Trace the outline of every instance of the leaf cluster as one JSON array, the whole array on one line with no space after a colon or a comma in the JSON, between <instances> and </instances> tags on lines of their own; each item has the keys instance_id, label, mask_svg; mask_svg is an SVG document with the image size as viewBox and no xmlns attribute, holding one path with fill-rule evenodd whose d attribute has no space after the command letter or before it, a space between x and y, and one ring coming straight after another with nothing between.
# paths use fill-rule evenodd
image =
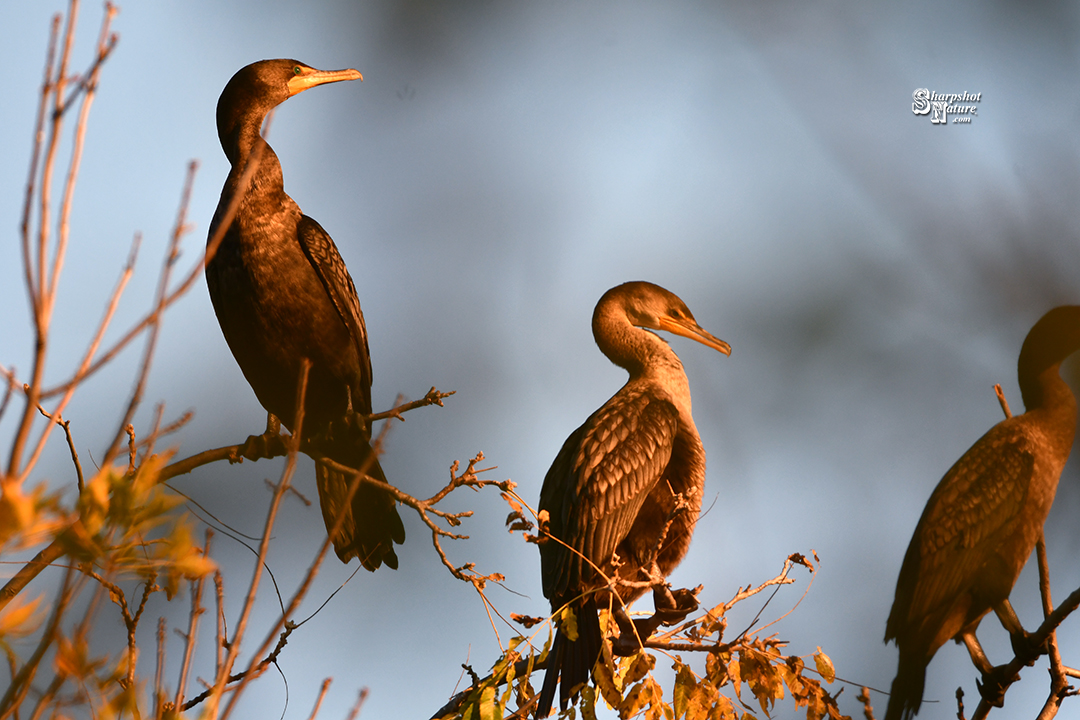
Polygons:
<instances>
[{"instance_id":1,"label":"leaf cluster","mask_svg":"<svg viewBox=\"0 0 1080 720\"><path fill-rule=\"evenodd\" d=\"M824 688L837 680L832 662L819 646L810 656L813 662L809 668L803 656L785 654L787 643L775 636L761 637L761 631L746 631L730 642L723 641L730 609L768 588L790 584L788 573L794 565L801 565L816 573L815 565L801 554L790 555L780 575L755 587L740 588L735 596L668 631L646 640L638 651L622 656L610 637L618 626L610 610L601 610L600 624L605 636L600 658L593 669L593 683L580 689L574 703L559 716L571 720L596 718L602 706L624 719L639 717L649 720L741 720L771 716L779 702L788 701L805 710L807 720L839 720L843 717L834 696ZM457 696L433 717L445 720L464 718L500 719L527 715L537 698L528 676L546 667L552 640L550 629L556 625L572 638L577 628L573 612L566 606L546 620L513 614L512 618L527 630L543 622L548 623L549 636L541 648L534 646L535 636L515 635L488 675ZM515 499L508 523L513 531L530 529L521 514L521 498ZM669 661L675 680L657 677L656 668L661 655Z\"/></svg>"}]
</instances>

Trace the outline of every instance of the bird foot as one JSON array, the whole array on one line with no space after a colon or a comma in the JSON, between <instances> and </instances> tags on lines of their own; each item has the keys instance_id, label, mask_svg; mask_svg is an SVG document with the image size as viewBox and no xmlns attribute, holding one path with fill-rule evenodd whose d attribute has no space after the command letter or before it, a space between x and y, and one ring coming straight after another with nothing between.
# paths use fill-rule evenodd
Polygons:
<instances>
[{"instance_id":1,"label":"bird foot","mask_svg":"<svg viewBox=\"0 0 1080 720\"><path fill-rule=\"evenodd\" d=\"M656 630L661 622L653 616L633 619L626 617L620 619L616 613L616 619L620 632L618 636L612 639L612 651L614 655L626 657L635 655L642 649L643 645Z\"/></svg>"},{"instance_id":2,"label":"bird foot","mask_svg":"<svg viewBox=\"0 0 1080 720\"><path fill-rule=\"evenodd\" d=\"M1041 655L1049 654L1049 639L1044 640L1041 644L1034 643L1034 635L1025 631L1020 632L1010 634L1010 638L1012 649L1017 659L1026 666L1032 666L1038 659Z\"/></svg>"},{"instance_id":3,"label":"bird foot","mask_svg":"<svg viewBox=\"0 0 1080 720\"><path fill-rule=\"evenodd\" d=\"M1014 672L1010 673L1006 665L994 666L989 673L983 673L981 682L976 679L976 684L982 699L992 706L1000 708L1004 706L1004 696L1011 684L1019 680L1019 674Z\"/></svg>"},{"instance_id":4,"label":"bird foot","mask_svg":"<svg viewBox=\"0 0 1080 720\"><path fill-rule=\"evenodd\" d=\"M345 416L345 420L349 428L365 437L370 437L370 432L366 420L366 416L350 409Z\"/></svg>"},{"instance_id":5,"label":"bird foot","mask_svg":"<svg viewBox=\"0 0 1080 720\"><path fill-rule=\"evenodd\" d=\"M286 443L287 437L277 432L272 432L269 427L266 433L259 435L250 435L240 447L239 452L230 457L230 462L240 462L244 459L254 461L288 455L288 449Z\"/></svg>"},{"instance_id":6,"label":"bird foot","mask_svg":"<svg viewBox=\"0 0 1080 720\"><path fill-rule=\"evenodd\" d=\"M654 588L654 614L648 617L631 619L622 608L615 610L613 614L620 631L619 636L612 641L613 654L623 656L635 655L641 648L643 643L653 635L661 625L672 626L681 622L699 607L696 595L702 590L702 585L692 589L678 589L673 592L667 584Z\"/></svg>"},{"instance_id":7,"label":"bird foot","mask_svg":"<svg viewBox=\"0 0 1080 720\"><path fill-rule=\"evenodd\" d=\"M665 584L654 589L654 618L659 618L659 623L670 627L683 621L691 613L697 610L699 606L697 596L704 587L700 585L693 589L682 588L672 591L669 586Z\"/></svg>"}]
</instances>

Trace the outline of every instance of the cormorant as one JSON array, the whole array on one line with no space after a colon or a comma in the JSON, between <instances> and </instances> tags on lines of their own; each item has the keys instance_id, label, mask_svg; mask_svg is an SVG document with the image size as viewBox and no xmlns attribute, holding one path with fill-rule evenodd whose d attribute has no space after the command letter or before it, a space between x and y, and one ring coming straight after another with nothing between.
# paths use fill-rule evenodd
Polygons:
<instances>
[{"instance_id":1,"label":"cormorant","mask_svg":"<svg viewBox=\"0 0 1080 720\"><path fill-rule=\"evenodd\" d=\"M687 337L728 355L731 346L702 329L681 299L663 288L647 282L630 282L608 290L598 302L591 320L595 341L607 358L629 372L629 381L566 440L544 479L538 508L548 513L547 537L540 545L544 593L554 612L569 604L576 614L578 639L571 642L560 624L548 656L548 664L535 715L544 718L550 711L561 672L560 704L564 708L588 677L600 653L602 639L596 609L608 603L625 618L624 606L641 596L657 572L665 578L685 556L700 509L705 476L705 452L693 421L688 382L680 360L664 340L644 328L667 331ZM604 575L616 581L614 599ZM680 495L685 507L676 511Z\"/></svg>"},{"instance_id":2,"label":"cormorant","mask_svg":"<svg viewBox=\"0 0 1080 720\"><path fill-rule=\"evenodd\" d=\"M212 239L237 193L242 196L220 246L207 262L206 277L210 295L223 334L244 375L264 408L288 427L296 415L295 399L302 358L310 361L302 435L305 440L315 440L319 450L340 463L357 469L367 465L367 475L386 480L369 444L371 429L353 422L337 423L351 413L370 415L372 377L366 330L354 284L330 235L285 193L279 159L259 133L266 114L290 97L319 84L363 78L357 70L320 71L289 58L255 62L239 70L225 86L217 104L217 127L221 145L232 166L208 233ZM332 538L337 556L345 563L355 556L368 570L399 564L392 544L404 542L404 529L392 496L362 483L353 497L340 533ZM328 532L344 503L350 478L316 463L316 475L320 504ZM258 164L246 188L239 185L252 155Z\"/></svg>"},{"instance_id":3,"label":"cormorant","mask_svg":"<svg viewBox=\"0 0 1080 720\"><path fill-rule=\"evenodd\" d=\"M887 708L886 720L909 718L918 712L922 701L926 667L939 647L950 639L965 643L974 663L986 677L993 671L974 634L981 619L993 609L1019 649L1028 639L1008 600L1011 590L1039 538L1073 442L1077 416L1076 399L1058 373L1061 362L1080 348L1080 306L1061 306L1050 311L1033 326L1022 345L1018 365L1018 378L1026 412L998 423L979 439L943 477L926 505L906 553L898 579L894 603L887 623L885 641L895 640L900 650L899 665Z\"/></svg>"}]
</instances>

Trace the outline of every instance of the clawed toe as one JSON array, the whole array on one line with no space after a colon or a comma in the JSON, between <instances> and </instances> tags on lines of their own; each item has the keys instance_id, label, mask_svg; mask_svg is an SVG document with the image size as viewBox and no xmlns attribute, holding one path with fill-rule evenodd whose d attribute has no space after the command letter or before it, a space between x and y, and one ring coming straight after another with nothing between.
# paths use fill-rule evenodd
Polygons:
<instances>
[{"instance_id":1,"label":"clawed toe","mask_svg":"<svg viewBox=\"0 0 1080 720\"><path fill-rule=\"evenodd\" d=\"M981 681L976 680L976 685L983 700L994 707L1003 707L1005 692L1011 684L1019 679L1018 673L1010 673L1005 665L995 667L988 673L983 673Z\"/></svg>"},{"instance_id":2,"label":"clawed toe","mask_svg":"<svg viewBox=\"0 0 1080 720\"><path fill-rule=\"evenodd\" d=\"M276 433L267 432L261 435L250 435L240 447L239 457L234 462L238 462L243 458L253 461L286 455L287 449L284 436Z\"/></svg>"},{"instance_id":3,"label":"clawed toe","mask_svg":"<svg viewBox=\"0 0 1080 720\"><path fill-rule=\"evenodd\" d=\"M1026 666L1032 666L1038 659L1042 655L1049 653L1049 644L1048 639L1039 644L1035 643L1033 635L1026 632L1010 635L1011 646L1016 657Z\"/></svg>"}]
</instances>

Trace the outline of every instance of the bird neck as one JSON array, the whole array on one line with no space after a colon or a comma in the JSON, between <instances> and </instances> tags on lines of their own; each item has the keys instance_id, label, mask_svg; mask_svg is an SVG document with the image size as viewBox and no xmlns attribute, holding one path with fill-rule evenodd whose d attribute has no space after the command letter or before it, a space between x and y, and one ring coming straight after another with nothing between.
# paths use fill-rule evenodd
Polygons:
<instances>
[{"instance_id":1,"label":"bird neck","mask_svg":"<svg viewBox=\"0 0 1080 720\"><path fill-rule=\"evenodd\" d=\"M1027 415L1042 421L1043 425L1052 431L1055 444L1062 445L1066 454L1072 445L1075 433L1077 417L1077 402L1070 388L1059 375L1060 364L1054 364L1021 385Z\"/></svg>"},{"instance_id":2,"label":"bird neck","mask_svg":"<svg viewBox=\"0 0 1080 720\"><path fill-rule=\"evenodd\" d=\"M624 313L614 313L601 313L594 316L593 325L594 338L601 352L615 364L627 370L630 376L627 384L646 382L662 387L686 418L692 413L688 381L681 362L668 343L654 333L631 324Z\"/></svg>"},{"instance_id":3,"label":"bird neck","mask_svg":"<svg viewBox=\"0 0 1080 720\"><path fill-rule=\"evenodd\" d=\"M275 179L280 183L281 171L277 156L262 137L261 129L266 116L279 103L267 100L261 95L250 92L242 85L224 92L217 108L217 126L220 143L232 167L231 175L235 180L244 172L250 160L255 159L260 163L251 184L252 188L273 187Z\"/></svg>"},{"instance_id":4,"label":"bird neck","mask_svg":"<svg viewBox=\"0 0 1080 720\"><path fill-rule=\"evenodd\" d=\"M219 133L223 149L232 165L220 201L226 206L239 191L243 193L242 206L247 207L266 206L260 216L276 215L284 201L283 177L279 159L273 149L261 136L260 128L265 112L252 111L231 122L219 122ZM258 163L245 188L241 188L241 178L252 162ZM225 208L219 207L219 212Z\"/></svg>"}]
</instances>

